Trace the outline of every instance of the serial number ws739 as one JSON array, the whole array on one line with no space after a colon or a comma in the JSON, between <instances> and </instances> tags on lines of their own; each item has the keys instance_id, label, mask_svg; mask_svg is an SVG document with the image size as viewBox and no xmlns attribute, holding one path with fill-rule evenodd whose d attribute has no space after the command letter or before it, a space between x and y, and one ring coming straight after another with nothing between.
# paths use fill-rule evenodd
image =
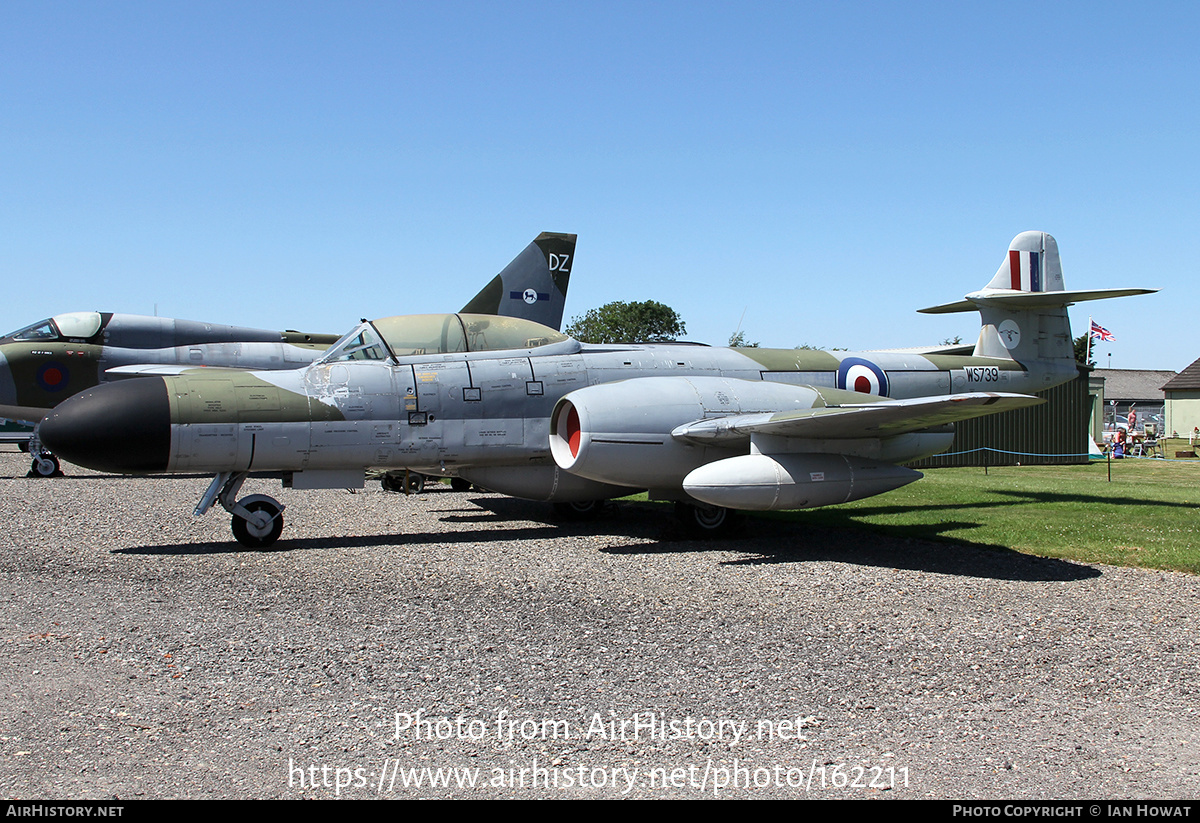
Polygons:
<instances>
[{"instance_id":1,"label":"serial number ws739","mask_svg":"<svg viewBox=\"0 0 1200 823\"><path fill-rule=\"evenodd\" d=\"M995 366L966 366L962 369L968 383L995 383L1000 381L1000 369Z\"/></svg>"}]
</instances>

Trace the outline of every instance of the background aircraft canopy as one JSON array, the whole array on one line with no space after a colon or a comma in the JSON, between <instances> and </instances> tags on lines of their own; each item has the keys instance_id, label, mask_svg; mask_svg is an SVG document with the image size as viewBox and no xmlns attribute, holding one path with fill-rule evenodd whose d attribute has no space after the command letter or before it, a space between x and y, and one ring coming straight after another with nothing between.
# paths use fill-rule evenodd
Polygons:
<instances>
[{"instance_id":1,"label":"background aircraft canopy","mask_svg":"<svg viewBox=\"0 0 1200 823\"><path fill-rule=\"evenodd\" d=\"M569 340L564 334L541 324L521 318L476 314L431 314L389 317L362 324L333 346L321 361L386 359L388 350L397 357L472 352L481 352L536 348Z\"/></svg>"},{"instance_id":2,"label":"background aircraft canopy","mask_svg":"<svg viewBox=\"0 0 1200 823\"><path fill-rule=\"evenodd\" d=\"M49 341L64 338L91 338L101 330L102 318L100 312L71 312L57 315L50 319L43 320L7 335L3 339L15 341Z\"/></svg>"}]
</instances>

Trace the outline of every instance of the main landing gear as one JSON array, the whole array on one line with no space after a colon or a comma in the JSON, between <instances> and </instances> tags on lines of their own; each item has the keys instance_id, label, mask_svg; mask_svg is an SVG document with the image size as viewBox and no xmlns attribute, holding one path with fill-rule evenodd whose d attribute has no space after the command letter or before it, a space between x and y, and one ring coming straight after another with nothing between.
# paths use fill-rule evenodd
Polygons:
<instances>
[{"instance_id":1,"label":"main landing gear","mask_svg":"<svg viewBox=\"0 0 1200 823\"><path fill-rule=\"evenodd\" d=\"M388 472L381 477L381 488L386 491L408 494L419 494L423 491L426 479L424 475L407 470L402 471Z\"/></svg>"},{"instance_id":2,"label":"main landing gear","mask_svg":"<svg viewBox=\"0 0 1200 823\"><path fill-rule=\"evenodd\" d=\"M238 542L249 548L264 549L274 544L282 533L284 524L282 513L285 507L269 495L255 494L236 500L236 496L247 476L246 472L222 472L215 476L194 512L196 516L202 516L217 502L232 515L232 531Z\"/></svg>"},{"instance_id":3,"label":"main landing gear","mask_svg":"<svg viewBox=\"0 0 1200 823\"><path fill-rule=\"evenodd\" d=\"M681 502L675 504L675 514L689 531L700 537L721 537L731 535L741 527L744 518L740 511L698 502Z\"/></svg>"},{"instance_id":4,"label":"main landing gear","mask_svg":"<svg viewBox=\"0 0 1200 823\"><path fill-rule=\"evenodd\" d=\"M576 521L594 520L602 512L607 501L603 500L591 500L593 501L573 502L569 503L559 502L553 504L554 511L561 519Z\"/></svg>"}]
</instances>

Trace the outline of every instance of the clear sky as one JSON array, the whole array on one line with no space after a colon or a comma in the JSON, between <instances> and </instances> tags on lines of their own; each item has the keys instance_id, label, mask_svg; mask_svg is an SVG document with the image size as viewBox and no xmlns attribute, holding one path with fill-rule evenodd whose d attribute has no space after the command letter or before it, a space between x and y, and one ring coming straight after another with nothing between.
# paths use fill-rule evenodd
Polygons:
<instances>
[{"instance_id":1,"label":"clear sky","mask_svg":"<svg viewBox=\"0 0 1200 823\"><path fill-rule=\"evenodd\" d=\"M457 310L541 230L579 234L566 318L613 300L660 300L681 313L691 339L723 345L738 326L762 345L873 348L926 345L977 334L977 315L922 316L915 309L960 298L991 280L1014 234L1038 228L1058 238L1067 288L1160 287L1160 295L1078 305L1071 313L1077 335L1091 313L1117 337L1098 349L1100 365L1181 370L1200 355L1187 330L1197 325L1200 195L1200 5L1193 3L855 2L435 2L14 2L0 7L0 332L64 311L96 309L339 334L362 317Z\"/></svg>"}]
</instances>

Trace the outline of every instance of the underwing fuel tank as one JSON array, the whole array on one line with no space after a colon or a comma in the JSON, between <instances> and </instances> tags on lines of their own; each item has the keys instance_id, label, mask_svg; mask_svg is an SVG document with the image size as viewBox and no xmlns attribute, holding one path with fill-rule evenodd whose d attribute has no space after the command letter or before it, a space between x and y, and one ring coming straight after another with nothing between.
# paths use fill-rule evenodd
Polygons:
<instances>
[{"instance_id":1,"label":"underwing fuel tank","mask_svg":"<svg viewBox=\"0 0 1200 823\"><path fill-rule=\"evenodd\" d=\"M741 510L794 510L844 503L880 494L908 484L922 477L920 472L905 467L831 454L750 454L725 459L699 467L688 474L681 485L690 496L712 505Z\"/></svg>"}]
</instances>

